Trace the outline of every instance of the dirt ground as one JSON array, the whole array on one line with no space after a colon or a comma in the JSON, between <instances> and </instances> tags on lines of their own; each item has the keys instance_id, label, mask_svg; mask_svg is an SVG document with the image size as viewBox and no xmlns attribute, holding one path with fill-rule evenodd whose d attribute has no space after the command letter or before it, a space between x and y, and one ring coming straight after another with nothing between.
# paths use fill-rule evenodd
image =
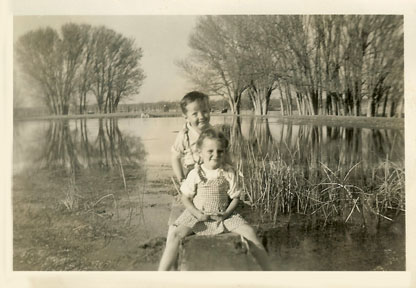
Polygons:
<instances>
[{"instance_id":1,"label":"dirt ground","mask_svg":"<svg viewBox=\"0 0 416 288\"><path fill-rule=\"evenodd\" d=\"M126 190L120 180L116 172L107 174L91 173L77 177L76 185L69 185L64 178L45 171L38 171L30 175L18 175L13 178L13 270L18 271L131 271L156 270L164 246L171 203L174 190L170 177L172 173L170 167L165 165L154 165L140 171L126 170Z\"/></svg>"}]
</instances>

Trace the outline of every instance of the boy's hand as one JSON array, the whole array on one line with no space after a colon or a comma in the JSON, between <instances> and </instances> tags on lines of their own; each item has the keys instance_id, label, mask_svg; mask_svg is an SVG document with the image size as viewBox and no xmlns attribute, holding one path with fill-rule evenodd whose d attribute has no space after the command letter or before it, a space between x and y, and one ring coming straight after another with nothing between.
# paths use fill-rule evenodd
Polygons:
<instances>
[{"instance_id":1,"label":"boy's hand","mask_svg":"<svg viewBox=\"0 0 416 288\"><path fill-rule=\"evenodd\" d=\"M200 213L197 217L198 221L206 221L210 219L210 216L202 213Z\"/></svg>"},{"instance_id":2,"label":"boy's hand","mask_svg":"<svg viewBox=\"0 0 416 288\"><path fill-rule=\"evenodd\" d=\"M223 213L217 213L213 215L210 215L210 217L211 219L216 221L219 222L223 221L226 217L225 218Z\"/></svg>"},{"instance_id":3,"label":"boy's hand","mask_svg":"<svg viewBox=\"0 0 416 288\"><path fill-rule=\"evenodd\" d=\"M182 195L183 194L176 194L174 197L176 202L179 203L181 203Z\"/></svg>"}]
</instances>

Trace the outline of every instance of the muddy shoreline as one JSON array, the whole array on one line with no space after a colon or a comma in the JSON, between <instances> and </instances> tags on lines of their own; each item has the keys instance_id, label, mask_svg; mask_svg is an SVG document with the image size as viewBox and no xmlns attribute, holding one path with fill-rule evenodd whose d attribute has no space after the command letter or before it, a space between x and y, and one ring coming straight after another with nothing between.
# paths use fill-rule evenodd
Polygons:
<instances>
[{"instance_id":1,"label":"muddy shoreline","mask_svg":"<svg viewBox=\"0 0 416 288\"><path fill-rule=\"evenodd\" d=\"M114 175L105 176L92 187L88 188L88 182L98 175L88 175L77 180L77 204L70 207L65 203L67 190L65 183L54 181L54 175L41 171L33 175L15 174L13 192L13 225L14 229L13 246L13 270L18 271L137 271L156 270L164 244L173 191L170 184L171 168L166 165L146 166L147 171L141 171L142 175L138 176L131 171L126 175L128 191L119 188L119 183L115 184ZM145 185L137 182L137 177L146 178Z\"/></svg>"},{"instance_id":2,"label":"muddy shoreline","mask_svg":"<svg viewBox=\"0 0 416 288\"><path fill-rule=\"evenodd\" d=\"M77 183L79 198L78 204L70 209L64 203L66 186L53 180L53 175L41 171L32 175L14 175L13 202L14 236L13 271L155 271L165 244L171 204L175 193L171 178L173 174L169 165L158 165L147 165L138 173L126 169L127 190L121 189L120 184L115 184L114 175L105 176L89 191L83 191L97 175L87 175L79 178ZM269 251L278 271L288 271L311 270L315 271L332 270L404 270L404 244L400 247L404 234L404 221L388 225L380 231L388 232L388 242L376 244L381 234L367 235L366 231L357 225L353 230L340 226L311 226L305 217L293 215L280 217L278 223L271 225L259 225L259 221L252 220ZM368 263L362 261L362 252L356 249L360 243L373 243L374 254L379 256ZM340 256L336 264L331 260L332 250L337 252ZM318 245L329 236L335 239L322 246ZM399 249L391 249L388 245L394 242L399 245ZM327 255L325 261L319 260L322 255ZM349 253L348 257L344 258L343 253ZM86 200L91 195L91 201ZM321 263L318 268L317 262ZM98 203L93 205L87 203Z\"/></svg>"}]
</instances>

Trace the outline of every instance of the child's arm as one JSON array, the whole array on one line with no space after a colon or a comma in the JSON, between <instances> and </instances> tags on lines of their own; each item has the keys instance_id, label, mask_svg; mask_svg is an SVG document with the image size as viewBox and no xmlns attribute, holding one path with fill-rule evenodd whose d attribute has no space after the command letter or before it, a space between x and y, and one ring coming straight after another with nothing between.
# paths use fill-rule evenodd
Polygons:
<instances>
[{"instance_id":1,"label":"child's arm","mask_svg":"<svg viewBox=\"0 0 416 288\"><path fill-rule=\"evenodd\" d=\"M171 163L174 173L180 183L185 177L184 172L182 166L180 155L173 153L172 154L171 159Z\"/></svg>"},{"instance_id":2,"label":"child's arm","mask_svg":"<svg viewBox=\"0 0 416 288\"><path fill-rule=\"evenodd\" d=\"M217 215L215 215L209 216L213 219L217 221L222 221L228 218L234 211L237 207L239 202L239 198L237 197L235 198L233 198L226 210L226 211Z\"/></svg>"},{"instance_id":3,"label":"child's arm","mask_svg":"<svg viewBox=\"0 0 416 288\"><path fill-rule=\"evenodd\" d=\"M232 200L226 210L222 216L223 216L223 219L225 219L229 217L234 211L237 207L239 202L239 198L237 197L233 199Z\"/></svg>"},{"instance_id":4,"label":"child's arm","mask_svg":"<svg viewBox=\"0 0 416 288\"><path fill-rule=\"evenodd\" d=\"M184 181L181 186L182 197L181 198L183 204L188 211L200 221L205 221L209 219L209 216L204 214L203 212L196 208L193 202L193 197L195 196L197 183L199 181L199 177L197 171L194 169L188 174L186 179Z\"/></svg>"},{"instance_id":5,"label":"child's arm","mask_svg":"<svg viewBox=\"0 0 416 288\"><path fill-rule=\"evenodd\" d=\"M239 202L240 194L241 193L239 189L237 189L237 185L236 176L234 172L232 172L227 174L229 178L228 177L230 184L230 189L231 190L227 191L228 196L232 199L225 212L217 214L217 216L211 216L211 218L217 221L222 221L228 218L234 211L237 207Z\"/></svg>"},{"instance_id":6,"label":"child's arm","mask_svg":"<svg viewBox=\"0 0 416 288\"><path fill-rule=\"evenodd\" d=\"M206 215L201 211L197 209L194 205L192 201L188 196L182 195L182 201L186 209L200 221L205 221L209 219L210 217L207 215Z\"/></svg>"}]
</instances>

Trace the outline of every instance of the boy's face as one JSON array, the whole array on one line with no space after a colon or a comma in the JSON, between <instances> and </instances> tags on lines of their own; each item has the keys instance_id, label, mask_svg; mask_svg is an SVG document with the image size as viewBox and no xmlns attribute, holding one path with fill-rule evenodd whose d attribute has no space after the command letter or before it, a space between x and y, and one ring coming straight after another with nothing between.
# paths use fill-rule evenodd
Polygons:
<instances>
[{"instance_id":1,"label":"boy's face","mask_svg":"<svg viewBox=\"0 0 416 288\"><path fill-rule=\"evenodd\" d=\"M205 167L212 170L216 169L222 166L224 161L225 148L222 142L217 139L204 138L202 145L200 149L200 155L202 159L202 161Z\"/></svg>"},{"instance_id":2,"label":"boy's face","mask_svg":"<svg viewBox=\"0 0 416 288\"><path fill-rule=\"evenodd\" d=\"M186 112L184 116L186 120L190 123L190 125L198 131L200 132L209 125L210 117L210 112L208 103L205 102L207 101L195 101L186 105Z\"/></svg>"}]
</instances>

